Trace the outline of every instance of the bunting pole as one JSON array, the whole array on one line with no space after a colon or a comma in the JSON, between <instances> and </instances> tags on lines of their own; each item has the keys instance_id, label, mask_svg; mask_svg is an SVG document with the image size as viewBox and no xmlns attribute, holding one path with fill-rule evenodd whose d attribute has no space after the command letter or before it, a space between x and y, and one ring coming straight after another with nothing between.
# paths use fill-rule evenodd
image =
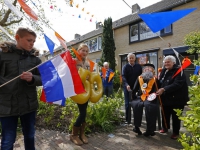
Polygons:
<instances>
[{"instance_id":1,"label":"bunting pole","mask_svg":"<svg viewBox=\"0 0 200 150\"><path fill-rule=\"evenodd\" d=\"M160 102L161 110L161 111L163 115L165 125L166 129L168 129L167 125L164 111L161 98L159 94L158 96ZM156 81L155 78L154 76L154 78L156 89L157 90L158 90L158 86Z\"/></svg>"}]
</instances>

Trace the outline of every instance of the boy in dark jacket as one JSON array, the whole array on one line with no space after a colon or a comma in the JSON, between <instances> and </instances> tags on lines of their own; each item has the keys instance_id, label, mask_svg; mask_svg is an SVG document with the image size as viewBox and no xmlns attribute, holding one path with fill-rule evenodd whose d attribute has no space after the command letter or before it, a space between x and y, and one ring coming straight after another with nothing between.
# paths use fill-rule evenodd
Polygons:
<instances>
[{"instance_id":1,"label":"boy in dark jacket","mask_svg":"<svg viewBox=\"0 0 200 150\"><path fill-rule=\"evenodd\" d=\"M16 131L18 123L18 117L21 123L24 139L25 150L35 150L34 138L35 134L35 127L34 129L36 112L38 105L36 86L42 85L41 80L40 74L37 68L31 71L27 71L40 64L41 60L37 57L34 54L33 46L36 38L35 32L27 28L19 28L16 33L15 38L17 44L5 42L0 45L0 49L3 51L0 51L0 86L18 76L21 76L6 84L0 88L0 116L2 132L1 146L1 150L9 150L13 149L13 144L15 143L16 135Z\"/></svg>"}]
</instances>

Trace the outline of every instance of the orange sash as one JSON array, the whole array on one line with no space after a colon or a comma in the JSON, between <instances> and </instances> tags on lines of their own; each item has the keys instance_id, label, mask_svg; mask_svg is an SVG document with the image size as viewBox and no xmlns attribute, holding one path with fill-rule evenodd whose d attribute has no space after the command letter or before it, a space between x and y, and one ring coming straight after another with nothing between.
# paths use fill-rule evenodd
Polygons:
<instances>
[{"instance_id":1,"label":"orange sash","mask_svg":"<svg viewBox=\"0 0 200 150\"><path fill-rule=\"evenodd\" d=\"M144 87L142 86L144 83L142 76L137 77L139 78L140 87L142 91L143 95L142 93L141 98L144 102L145 101L147 96L149 96L149 93L151 90L155 81L152 77L151 81L150 79L146 88L142 88Z\"/></svg>"}]
</instances>

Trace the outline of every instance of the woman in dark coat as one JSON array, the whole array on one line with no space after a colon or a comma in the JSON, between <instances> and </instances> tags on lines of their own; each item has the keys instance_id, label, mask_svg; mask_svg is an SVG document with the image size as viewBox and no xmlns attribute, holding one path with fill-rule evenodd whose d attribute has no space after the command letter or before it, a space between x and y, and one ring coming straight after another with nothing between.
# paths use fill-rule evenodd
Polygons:
<instances>
[{"instance_id":1,"label":"woman in dark coat","mask_svg":"<svg viewBox=\"0 0 200 150\"><path fill-rule=\"evenodd\" d=\"M186 81L186 77L184 73L179 73L178 75L174 76L174 75L180 67L179 68L176 64L176 58L173 56L169 55L164 58L164 68L161 73L160 76L159 80L160 86L161 88L157 91L157 95L161 95L162 103L164 112L164 116L162 116L162 125L163 129L159 131L161 132L159 133L164 133L168 132L168 129L170 129L170 118L172 115L172 123L173 133L171 136L172 139L177 139L179 135L180 125L181 122L175 112L174 109L179 109L183 110L188 100L189 100L188 95L188 86ZM165 116L166 122L166 126L164 118Z\"/></svg>"}]
</instances>

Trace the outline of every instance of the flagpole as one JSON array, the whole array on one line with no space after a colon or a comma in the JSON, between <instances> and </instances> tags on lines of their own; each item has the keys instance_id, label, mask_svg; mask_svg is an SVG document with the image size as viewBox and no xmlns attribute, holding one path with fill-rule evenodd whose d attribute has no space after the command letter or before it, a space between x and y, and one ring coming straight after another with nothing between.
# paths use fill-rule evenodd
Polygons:
<instances>
[{"instance_id":1,"label":"flagpole","mask_svg":"<svg viewBox=\"0 0 200 150\"><path fill-rule=\"evenodd\" d=\"M167 43L166 39L165 41L156 31L156 33L162 41L166 42ZM173 48L172 48L170 43L168 43L169 48L170 48L175 51L177 51ZM180 53L178 54L183 58L184 58Z\"/></svg>"},{"instance_id":2,"label":"flagpole","mask_svg":"<svg viewBox=\"0 0 200 150\"><path fill-rule=\"evenodd\" d=\"M127 2L124 0L122 0L127 6L131 8L132 11L131 5L130 7Z\"/></svg>"}]
</instances>

